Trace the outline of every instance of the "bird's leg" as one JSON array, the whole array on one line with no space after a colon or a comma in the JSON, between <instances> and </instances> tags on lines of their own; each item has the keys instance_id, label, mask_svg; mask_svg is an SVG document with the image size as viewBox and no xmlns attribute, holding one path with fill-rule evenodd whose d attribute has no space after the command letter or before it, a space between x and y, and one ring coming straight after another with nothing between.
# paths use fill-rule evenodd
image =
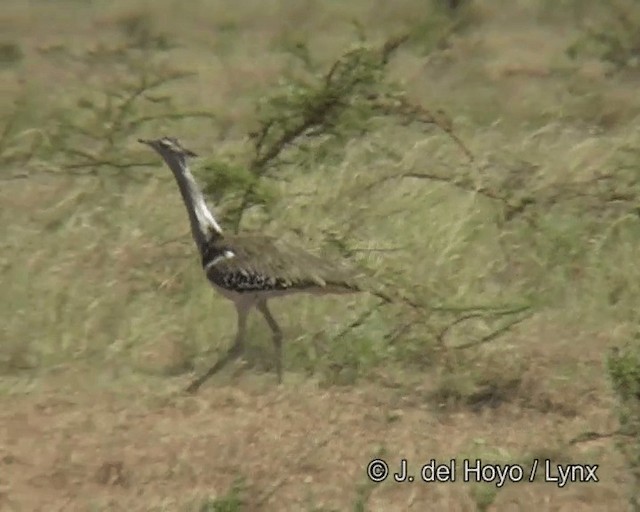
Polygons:
<instances>
[{"instance_id":1,"label":"bird's leg","mask_svg":"<svg viewBox=\"0 0 640 512\"><path fill-rule=\"evenodd\" d=\"M262 300L257 303L257 308L263 315L273 333L272 341L274 345L276 354L276 367L278 379L278 384L282 383L282 343L283 335L281 329L268 308L266 300Z\"/></svg>"},{"instance_id":2,"label":"bird's leg","mask_svg":"<svg viewBox=\"0 0 640 512\"><path fill-rule=\"evenodd\" d=\"M236 303L237 317L237 332L233 344L224 356L220 359L205 373L191 382L185 391L191 393L195 393L207 379L222 369L226 364L240 356L244 349L244 343L246 331L247 318L250 308L247 304Z\"/></svg>"}]
</instances>

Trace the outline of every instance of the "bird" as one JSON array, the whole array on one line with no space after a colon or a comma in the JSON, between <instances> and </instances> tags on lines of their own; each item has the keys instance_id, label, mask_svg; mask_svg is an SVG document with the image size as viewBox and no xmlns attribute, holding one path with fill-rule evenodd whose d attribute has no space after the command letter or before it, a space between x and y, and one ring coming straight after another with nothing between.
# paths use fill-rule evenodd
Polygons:
<instances>
[{"instance_id":1,"label":"bird","mask_svg":"<svg viewBox=\"0 0 640 512\"><path fill-rule=\"evenodd\" d=\"M288 243L279 238L259 233L228 234L223 231L206 202L202 190L190 170L189 160L198 156L194 152L187 149L174 137L164 136L156 139L137 139L141 143L147 145L160 155L173 174L187 211L192 236L199 253L204 274L216 291L234 304L237 315L237 330L232 344L227 353L203 374L192 381L186 389L187 393L196 393L203 383L229 362L241 356L244 350L248 315L254 308L264 317L272 335L278 384L282 383L282 358L283 332L268 306L268 299L299 293L322 294L341 294L368 291L361 285L362 273L356 271L344 261L331 261ZM387 302L392 302L388 296L377 291L378 296Z\"/></svg>"}]
</instances>

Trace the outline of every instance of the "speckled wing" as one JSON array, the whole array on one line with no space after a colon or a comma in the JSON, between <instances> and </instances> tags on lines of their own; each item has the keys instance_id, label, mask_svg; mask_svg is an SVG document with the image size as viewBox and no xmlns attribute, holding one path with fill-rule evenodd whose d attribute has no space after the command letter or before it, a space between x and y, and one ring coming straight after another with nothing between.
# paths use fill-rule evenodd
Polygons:
<instances>
[{"instance_id":1,"label":"speckled wing","mask_svg":"<svg viewBox=\"0 0 640 512\"><path fill-rule=\"evenodd\" d=\"M358 274L340 262L329 261L277 239L263 236L245 235L222 237L212 242L204 253L202 263L208 278L217 286L236 292L297 291L340 293L361 291Z\"/></svg>"}]
</instances>

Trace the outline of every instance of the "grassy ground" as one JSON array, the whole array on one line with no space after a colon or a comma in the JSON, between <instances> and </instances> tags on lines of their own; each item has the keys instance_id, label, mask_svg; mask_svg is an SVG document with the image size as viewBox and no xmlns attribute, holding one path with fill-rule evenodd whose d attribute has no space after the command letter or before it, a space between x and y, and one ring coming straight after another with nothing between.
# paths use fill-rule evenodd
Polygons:
<instances>
[{"instance_id":1,"label":"grassy ground","mask_svg":"<svg viewBox=\"0 0 640 512\"><path fill-rule=\"evenodd\" d=\"M281 0L235 2L197 1L28 2L5 0L0 25L0 114L7 127L0 138L0 433L0 510L388 511L403 510L625 510L632 482L612 438L571 444L583 432L616 430L614 400L603 364L607 348L636 335L640 277L635 252L640 240L634 201L639 102L633 51L621 64L607 54L584 51L584 27L605 18L598 2L476 1L453 13L427 0L330 2ZM256 105L292 67L292 52L304 42L319 70L327 69L357 38L360 29L374 45L408 29L413 36L390 63L390 73L420 105L445 111L476 160L471 164L445 133L385 122L347 144L339 156L283 171L285 179L271 183L275 200L246 220L251 228L267 217L267 230L312 249L329 249L331 236L345 236L358 263L367 265L386 286L434 304L531 304L531 316L492 341L466 349L454 348L489 333L490 322L479 321L443 332L443 321L431 318L392 342L389 335L407 322L402 308L379 308L359 327L337 336L377 301L367 296L285 299L272 305L285 330L285 384L276 386L269 337L261 318L252 318L250 349L245 361L215 378L194 398L179 393L194 373L202 371L230 341L235 327L234 308L212 292L202 276L174 181L157 159L135 143L136 138L173 133L199 154L239 158L248 147L245 135L256 127ZM504 485L465 483L370 483L364 468L376 456L396 465L405 457L414 468L432 459L519 464L527 471L536 458L554 463L599 464L599 483L571 483L562 488L543 479ZM148 105L121 118L110 110L143 79L154 80L168 69L192 73L147 92ZM466 178L477 184L469 190L453 180L394 179L364 190L366 184L402 170ZM485 190L508 190L511 202L534 197L535 209L507 220L502 203L487 196ZM134 123L130 120L164 111L193 114Z\"/></svg>"}]
</instances>

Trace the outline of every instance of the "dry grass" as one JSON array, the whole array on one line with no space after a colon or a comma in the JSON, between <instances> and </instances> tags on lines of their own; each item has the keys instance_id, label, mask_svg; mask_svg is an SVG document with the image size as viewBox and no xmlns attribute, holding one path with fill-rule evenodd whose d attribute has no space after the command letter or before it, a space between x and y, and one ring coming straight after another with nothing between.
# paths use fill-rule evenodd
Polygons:
<instances>
[{"instance_id":1,"label":"dry grass","mask_svg":"<svg viewBox=\"0 0 640 512\"><path fill-rule=\"evenodd\" d=\"M497 206L485 197L429 181L396 180L362 194L362 184L401 169L448 172L463 168L491 182L512 171L515 189L541 191L566 181L579 181L616 166L625 148L637 146L639 101L634 70L613 74L600 59L569 60L564 52L579 32L578 13L571 2L476 0L463 27L442 42L450 17L437 10L438 27L428 25L434 5L425 1L328 2L281 0L236 2L114 1L107 4L66 0L50 4L6 0L0 25L0 111L5 119L18 110L15 133L0 144L0 433L0 510L271 510L275 511L514 510L624 510L630 480L612 439L569 445L569 441L585 431L613 431L616 423L602 358L608 347L634 333L639 287L637 218L631 209L602 218L580 206L543 210L534 229L525 222L496 223ZM244 134L255 127L254 105L291 65L290 48L305 40L319 65L330 65L356 37L351 19L357 19L375 43L406 28L414 30L414 42L400 51L391 68L417 102L446 111L477 161L471 166L445 135L386 124L363 140L352 140L339 160L305 173L292 171L275 187L287 200L271 206L269 228L311 248L325 246L327 233L348 233L355 248L402 248L393 252L359 252L380 279L428 300L434 297L456 304L531 301L536 314L494 342L467 351L451 348L488 328L481 323L450 332L445 350L423 329L390 346L384 336L401 316L382 309L360 328L335 341L334 336L374 302L365 296L284 300L272 306L286 329L284 387L275 387L267 332L258 318L251 324L252 344L245 367L234 367L210 382L195 398L177 392L225 346L236 326L232 308L206 286L187 232L187 221L171 178L131 139L118 147L118 160L150 162L146 167L79 177L60 172L69 157L46 144L84 140L76 134L53 140L50 118L85 123L78 99L98 102L131 71L117 54L109 63L103 49L135 42L135 60L196 73L187 79L168 83L153 94L171 98L177 111L214 113L216 118L163 120L141 128L140 137L170 132L202 154L230 155L242 150ZM380 454L395 465L404 456L415 466L432 459L471 458L529 466L534 458L600 465L600 482L559 487L540 481L507 485L367 483L366 462ZM28 161L12 158L36 142L49 150ZM97 52L91 64L84 60L87 50ZM242 504L233 504L234 484Z\"/></svg>"},{"instance_id":2,"label":"dry grass","mask_svg":"<svg viewBox=\"0 0 640 512\"><path fill-rule=\"evenodd\" d=\"M535 457L550 457L556 462L600 462L600 484L575 484L562 489L551 483L511 484L497 490L496 510L622 510L625 497L620 492L620 464L606 444L594 444L576 449L558 448L562 441L586 426L600 428L607 426L606 405L593 396L581 402L583 413L535 410L507 403L476 414L466 411L438 412L422 389L400 390L378 385L363 385L353 389L321 389L310 383L278 389L245 373L236 384L211 386L195 398L176 397L171 391L174 386L163 380L161 392L145 385L132 390L77 389L86 385L88 373L69 370L32 393L4 401L1 416L5 433L2 447L4 500L8 507L36 510L46 506L51 510L182 510L205 499L223 496L239 477L246 477L245 510L348 510L358 501L358 490L366 481L364 470L369 460L381 453L393 465L403 456L416 466L434 458L446 462L452 457L527 464ZM475 510L473 484L384 484L369 488L367 510L423 510L431 504L441 509Z\"/></svg>"}]
</instances>

